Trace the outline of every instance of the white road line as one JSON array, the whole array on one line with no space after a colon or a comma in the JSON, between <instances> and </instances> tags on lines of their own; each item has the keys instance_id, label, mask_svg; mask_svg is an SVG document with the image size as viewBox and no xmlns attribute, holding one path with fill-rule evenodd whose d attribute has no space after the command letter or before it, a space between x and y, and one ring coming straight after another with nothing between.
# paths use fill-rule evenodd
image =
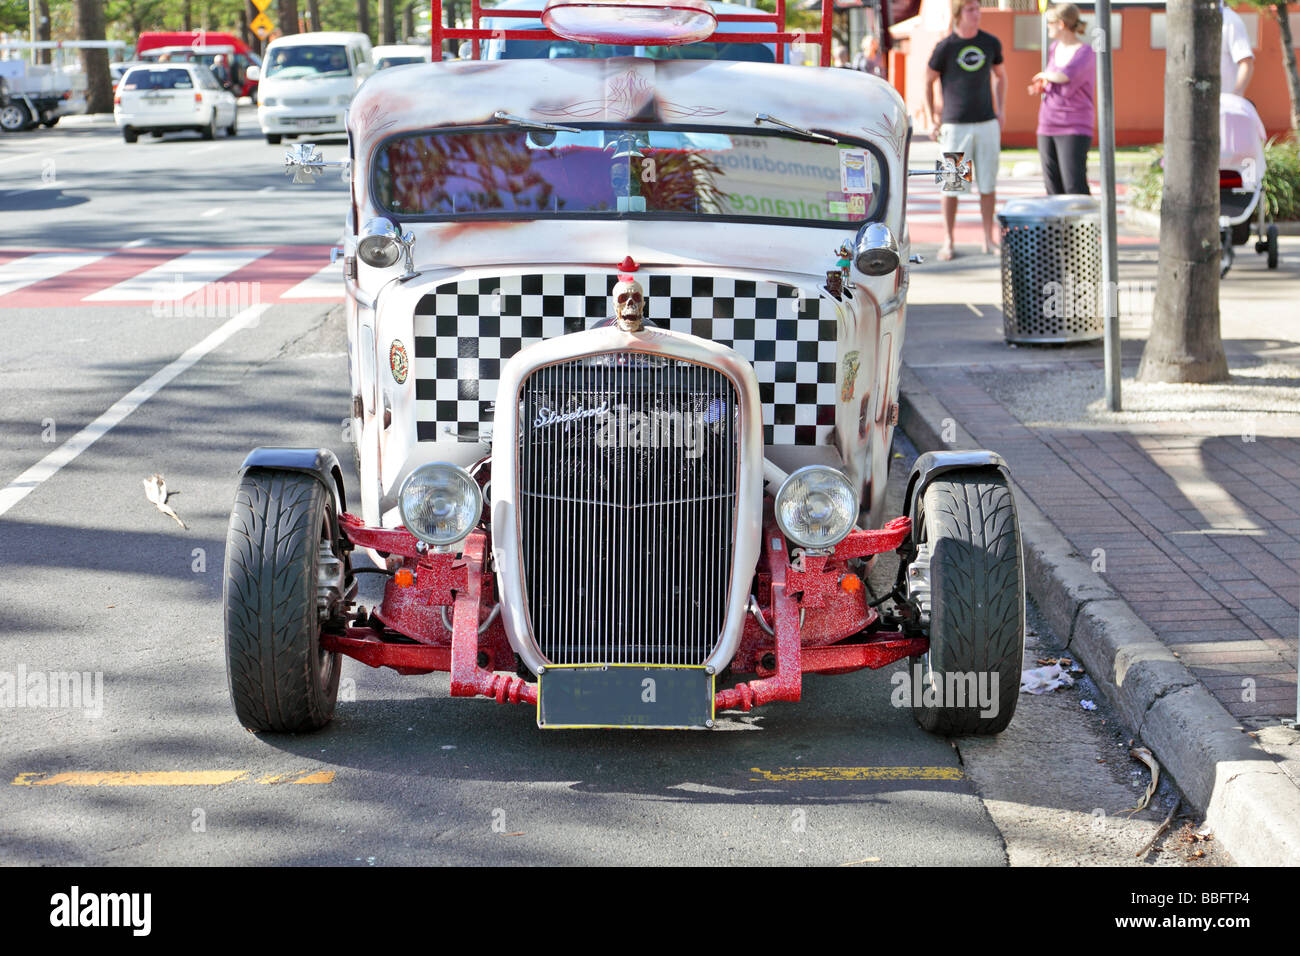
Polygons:
<instances>
[{"instance_id":1,"label":"white road line","mask_svg":"<svg viewBox=\"0 0 1300 956\"><path fill-rule=\"evenodd\" d=\"M271 249L234 250L204 249L189 252L87 297L84 301L170 301L184 298L208 284L234 272L251 262L270 253Z\"/></svg>"},{"instance_id":2,"label":"white road line","mask_svg":"<svg viewBox=\"0 0 1300 956\"><path fill-rule=\"evenodd\" d=\"M82 148L82 143L77 145L69 146L58 149L33 151L0 158L0 163L4 163L27 158L44 158L49 156L68 152Z\"/></svg>"},{"instance_id":3,"label":"white road line","mask_svg":"<svg viewBox=\"0 0 1300 956\"><path fill-rule=\"evenodd\" d=\"M968 302L967 307L978 317L983 318L983 314L978 307L973 304Z\"/></svg>"},{"instance_id":4,"label":"white road line","mask_svg":"<svg viewBox=\"0 0 1300 956\"><path fill-rule=\"evenodd\" d=\"M139 247L145 245L150 241L150 237L141 237L122 244L119 248L126 249Z\"/></svg>"},{"instance_id":5,"label":"white road line","mask_svg":"<svg viewBox=\"0 0 1300 956\"><path fill-rule=\"evenodd\" d=\"M188 151L187 155L192 156L201 154L220 148L220 144L216 144L212 144L195 148Z\"/></svg>"},{"instance_id":6,"label":"white road line","mask_svg":"<svg viewBox=\"0 0 1300 956\"><path fill-rule=\"evenodd\" d=\"M219 215L225 211L225 207L215 207L202 213L201 214L201 218L212 218Z\"/></svg>"},{"instance_id":7,"label":"white road line","mask_svg":"<svg viewBox=\"0 0 1300 956\"><path fill-rule=\"evenodd\" d=\"M4 295L30 285L85 266L104 258L104 253L87 254L77 253L37 253L0 265L0 296Z\"/></svg>"},{"instance_id":8,"label":"white road line","mask_svg":"<svg viewBox=\"0 0 1300 956\"><path fill-rule=\"evenodd\" d=\"M0 492L0 517L6 512L110 431L151 397L236 333L257 323L270 304L259 304L243 310L115 403L103 414L36 464L18 476Z\"/></svg>"},{"instance_id":9,"label":"white road line","mask_svg":"<svg viewBox=\"0 0 1300 956\"><path fill-rule=\"evenodd\" d=\"M280 299L343 297L342 267L340 263L331 263L281 295Z\"/></svg>"},{"instance_id":10,"label":"white road line","mask_svg":"<svg viewBox=\"0 0 1300 956\"><path fill-rule=\"evenodd\" d=\"M273 193L278 191L278 187L272 186L265 186L258 190L257 189L257 193L264 195Z\"/></svg>"}]
</instances>

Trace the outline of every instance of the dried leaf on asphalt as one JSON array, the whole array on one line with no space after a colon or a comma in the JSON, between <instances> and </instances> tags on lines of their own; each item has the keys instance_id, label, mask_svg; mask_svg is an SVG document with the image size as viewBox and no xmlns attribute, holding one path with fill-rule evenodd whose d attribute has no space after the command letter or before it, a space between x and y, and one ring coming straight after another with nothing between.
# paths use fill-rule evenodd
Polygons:
<instances>
[{"instance_id":1,"label":"dried leaf on asphalt","mask_svg":"<svg viewBox=\"0 0 1300 956\"><path fill-rule=\"evenodd\" d=\"M173 518L182 528L187 529L185 524L167 502L169 496L164 478L161 474L156 473L146 478L143 482L147 499L157 507L159 511Z\"/></svg>"},{"instance_id":2,"label":"dried leaf on asphalt","mask_svg":"<svg viewBox=\"0 0 1300 956\"><path fill-rule=\"evenodd\" d=\"M1136 806L1127 812L1131 815L1144 809L1148 806L1158 786L1160 773L1159 765L1150 750L1144 746L1136 748L1130 748L1129 755L1142 762L1150 769L1152 774L1151 781L1142 798Z\"/></svg>"}]
</instances>

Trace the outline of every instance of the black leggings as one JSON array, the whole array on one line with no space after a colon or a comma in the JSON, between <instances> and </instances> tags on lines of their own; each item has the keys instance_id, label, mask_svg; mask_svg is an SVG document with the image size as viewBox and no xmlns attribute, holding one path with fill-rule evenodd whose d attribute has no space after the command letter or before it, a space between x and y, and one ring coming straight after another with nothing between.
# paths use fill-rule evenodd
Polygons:
<instances>
[{"instance_id":1,"label":"black leggings","mask_svg":"<svg viewBox=\"0 0 1300 956\"><path fill-rule=\"evenodd\" d=\"M1091 135L1075 134L1050 136L1038 135L1038 148L1046 187L1048 195L1067 194L1090 195L1086 176L1087 152L1092 139Z\"/></svg>"}]
</instances>

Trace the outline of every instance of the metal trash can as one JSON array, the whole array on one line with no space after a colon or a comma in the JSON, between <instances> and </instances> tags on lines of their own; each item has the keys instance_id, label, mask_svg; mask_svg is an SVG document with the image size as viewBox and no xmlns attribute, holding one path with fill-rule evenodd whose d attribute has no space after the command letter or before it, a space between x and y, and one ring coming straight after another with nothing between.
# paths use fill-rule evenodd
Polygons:
<instances>
[{"instance_id":1,"label":"metal trash can","mask_svg":"<svg viewBox=\"0 0 1300 956\"><path fill-rule=\"evenodd\" d=\"M1101 307L1101 246L1099 201L1084 195L1058 195L1011 200L998 215L1001 229L1001 264L1005 339L1010 343L1048 344L1086 342L1104 337L1104 318Z\"/></svg>"}]
</instances>

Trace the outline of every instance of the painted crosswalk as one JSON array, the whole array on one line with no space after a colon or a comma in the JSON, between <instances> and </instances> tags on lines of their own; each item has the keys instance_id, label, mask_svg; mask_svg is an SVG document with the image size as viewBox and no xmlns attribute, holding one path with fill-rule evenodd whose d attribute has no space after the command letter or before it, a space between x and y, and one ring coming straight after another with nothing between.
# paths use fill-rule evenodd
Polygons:
<instances>
[{"instance_id":1,"label":"painted crosswalk","mask_svg":"<svg viewBox=\"0 0 1300 956\"><path fill-rule=\"evenodd\" d=\"M229 297L238 288L240 300L312 302L340 301L343 295L342 263L329 263L329 246L161 248L138 245L109 250L64 249L38 252L0 247L0 309L145 304L175 306L191 301L212 299L215 293Z\"/></svg>"}]
</instances>

